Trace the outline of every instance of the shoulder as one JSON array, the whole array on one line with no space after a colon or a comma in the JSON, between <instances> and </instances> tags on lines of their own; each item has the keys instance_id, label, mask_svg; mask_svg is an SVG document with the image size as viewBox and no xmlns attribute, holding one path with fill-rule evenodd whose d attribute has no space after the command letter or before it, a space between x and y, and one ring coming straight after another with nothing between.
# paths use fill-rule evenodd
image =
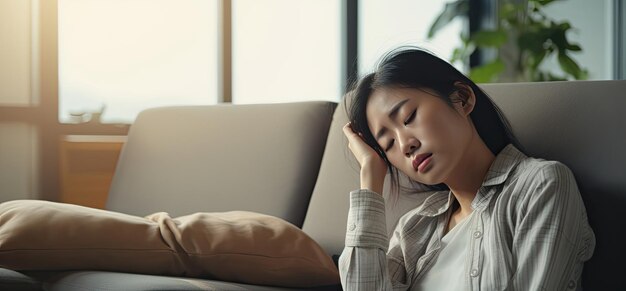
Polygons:
<instances>
[{"instance_id":1,"label":"shoulder","mask_svg":"<svg viewBox=\"0 0 626 291\"><path fill-rule=\"evenodd\" d=\"M518 189L524 190L525 189L530 191L519 191L522 193L530 194L534 191L540 190L546 187L555 186L562 186L567 185L576 187L576 185L574 176L571 170L564 164L558 161L540 159L528 157L522 160L516 169L514 174L510 182L518 185Z\"/></svg>"},{"instance_id":2,"label":"shoulder","mask_svg":"<svg viewBox=\"0 0 626 291\"><path fill-rule=\"evenodd\" d=\"M547 160L529 157L520 162L508 186L511 191L506 191L516 203L517 209L523 213L530 207L552 207L559 208L567 206L580 206L582 203L579 190L572 172L566 165L558 161Z\"/></svg>"}]
</instances>

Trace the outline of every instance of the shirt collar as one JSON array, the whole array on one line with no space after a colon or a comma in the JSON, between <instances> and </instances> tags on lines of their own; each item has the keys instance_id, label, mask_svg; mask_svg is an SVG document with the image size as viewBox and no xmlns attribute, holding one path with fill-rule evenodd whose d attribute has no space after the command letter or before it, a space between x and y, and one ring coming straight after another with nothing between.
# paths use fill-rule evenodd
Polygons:
<instances>
[{"instance_id":1,"label":"shirt collar","mask_svg":"<svg viewBox=\"0 0 626 291\"><path fill-rule=\"evenodd\" d=\"M516 167L526 156L522 153L512 144L508 144L496 157L494 161L491 165L482 183L482 187L493 186L498 185L504 183L510 174Z\"/></svg>"},{"instance_id":2,"label":"shirt collar","mask_svg":"<svg viewBox=\"0 0 626 291\"><path fill-rule=\"evenodd\" d=\"M482 185L479 189L472 203L472 208L475 210L480 210L485 208L489 203L492 197L499 193L494 187L503 184L520 163L520 162L527 157L522 153L513 145L509 144L498 154L489 169L483 181Z\"/></svg>"},{"instance_id":3,"label":"shirt collar","mask_svg":"<svg viewBox=\"0 0 626 291\"><path fill-rule=\"evenodd\" d=\"M496 192L495 190L490 188L504 183L516 167L526 156L522 153L513 145L509 144L496 156L494 161L487 172L482 184L472 204L472 209L481 209L487 205ZM452 205L456 199L451 191L438 191L429 193L429 195L419 207L419 214L426 216L436 216L446 212Z\"/></svg>"},{"instance_id":4,"label":"shirt collar","mask_svg":"<svg viewBox=\"0 0 626 291\"><path fill-rule=\"evenodd\" d=\"M451 191L437 191L435 192L426 192L427 196L423 202L417 207L417 213L423 216L430 216L430 217L439 215L447 211L454 201L454 197L451 193Z\"/></svg>"}]
</instances>

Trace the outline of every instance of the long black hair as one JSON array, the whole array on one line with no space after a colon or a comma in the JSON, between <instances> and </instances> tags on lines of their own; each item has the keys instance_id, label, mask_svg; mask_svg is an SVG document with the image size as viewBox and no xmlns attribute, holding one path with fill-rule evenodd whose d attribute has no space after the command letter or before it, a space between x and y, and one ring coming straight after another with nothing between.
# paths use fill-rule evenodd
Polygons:
<instances>
[{"instance_id":1,"label":"long black hair","mask_svg":"<svg viewBox=\"0 0 626 291\"><path fill-rule=\"evenodd\" d=\"M390 173L393 192L397 192L399 185L398 171L389 161L384 151L378 144L369 128L366 116L366 105L369 98L375 90L386 88L397 87L432 90L451 107L453 102L449 96L459 89L455 86L455 82L461 82L471 87L476 97L476 104L470 116L479 135L493 154L497 155L506 145L512 144L521 149L519 143L512 133L510 126L501 111L481 88L450 64L427 51L416 47L401 47L386 54L379 62L375 71L366 75L352 84L347 98L344 99L348 117L351 122L353 130L362 135L366 143L375 150L385 162ZM421 185L428 190L448 190L447 186L442 183L435 185Z\"/></svg>"}]
</instances>

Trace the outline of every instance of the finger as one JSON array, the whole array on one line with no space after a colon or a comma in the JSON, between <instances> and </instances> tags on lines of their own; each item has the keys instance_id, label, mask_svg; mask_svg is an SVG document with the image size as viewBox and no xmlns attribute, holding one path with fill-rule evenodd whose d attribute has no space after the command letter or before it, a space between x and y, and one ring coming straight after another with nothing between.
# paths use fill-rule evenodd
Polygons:
<instances>
[{"instance_id":1,"label":"finger","mask_svg":"<svg viewBox=\"0 0 626 291\"><path fill-rule=\"evenodd\" d=\"M349 123L347 123L343 128L344 135L349 138L353 138L356 134L352 129L351 124Z\"/></svg>"},{"instance_id":2,"label":"finger","mask_svg":"<svg viewBox=\"0 0 626 291\"><path fill-rule=\"evenodd\" d=\"M352 129L351 122L349 122L345 124L343 128L344 130L348 130L353 131Z\"/></svg>"}]
</instances>

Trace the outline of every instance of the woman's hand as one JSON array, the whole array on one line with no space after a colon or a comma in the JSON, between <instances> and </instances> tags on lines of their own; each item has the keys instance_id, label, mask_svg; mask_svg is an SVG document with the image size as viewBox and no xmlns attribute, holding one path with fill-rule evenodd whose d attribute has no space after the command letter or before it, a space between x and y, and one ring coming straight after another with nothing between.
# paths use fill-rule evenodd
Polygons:
<instances>
[{"instance_id":1,"label":"woman's hand","mask_svg":"<svg viewBox=\"0 0 626 291\"><path fill-rule=\"evenodd\" d=\"M354 132L351 126L351 123L347 123L343 128L343 131L348 140L348 146L361 167L360 174L361 189L368 189L382 195L384 180L387 170L387 166L384 160L377 154L375 150L365 143L361 135Z\"/></svg>"}]
</instances>

